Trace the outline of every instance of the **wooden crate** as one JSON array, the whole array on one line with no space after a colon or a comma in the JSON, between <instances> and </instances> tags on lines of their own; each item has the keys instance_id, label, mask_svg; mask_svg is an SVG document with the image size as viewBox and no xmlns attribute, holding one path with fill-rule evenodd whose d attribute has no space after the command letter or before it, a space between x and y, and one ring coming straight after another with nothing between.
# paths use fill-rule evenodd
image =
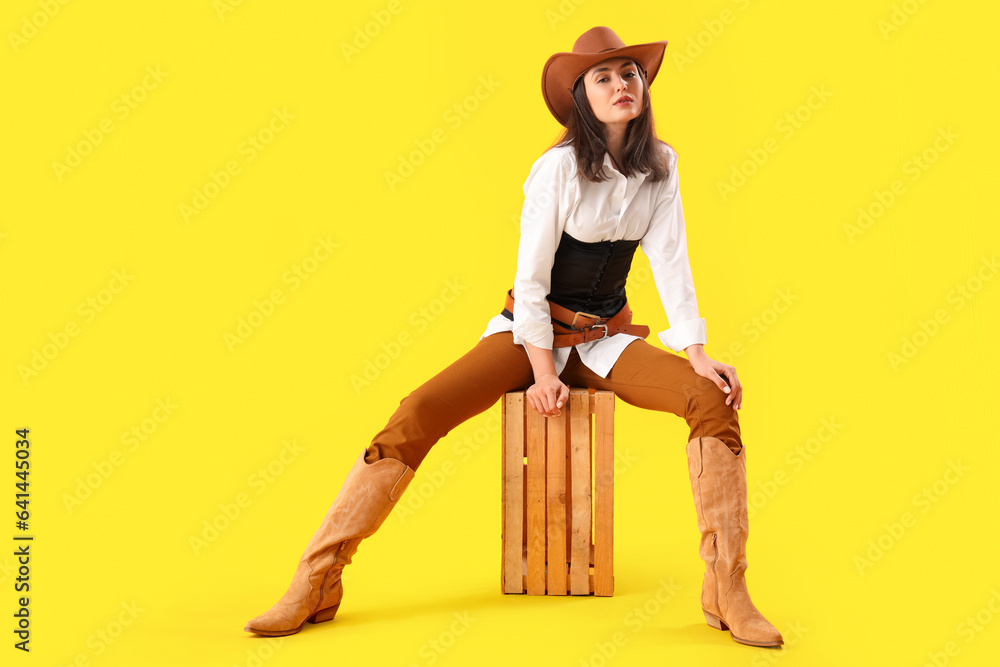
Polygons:
<instances>
[{"instance_id":1,"label":"wooden crate","mask_svg":"<svg viewBox=\"0 0 1000 667\"><path fill-rule=\"evenodd\" d=\"M506 393L502 400L502 590L504 594L613 596L613 576L614 392L571 387L569 401L559 417L544 417L531 407L523 391Z\"/></svg>"}]
</instances>

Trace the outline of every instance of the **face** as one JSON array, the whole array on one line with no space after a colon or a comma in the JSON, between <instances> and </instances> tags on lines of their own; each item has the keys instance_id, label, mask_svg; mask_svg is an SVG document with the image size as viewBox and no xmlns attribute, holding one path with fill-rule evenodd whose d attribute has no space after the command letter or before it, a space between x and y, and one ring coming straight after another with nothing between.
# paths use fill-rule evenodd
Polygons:
<instances>
[{"instance_id":1,"label":"face","mask_svg":"<svg viewBox=\"0 0 1000 667\"><path fill-rule=\"evenodd\" d=\"M583 76L590 105L597 119L606 124L626 124L641 113L644 92L642 82L635 62L627 58L618 57L606 60L595 65L586 71ZM615 104L623 97L632 100Z\"/></svg>"}]
</instances>

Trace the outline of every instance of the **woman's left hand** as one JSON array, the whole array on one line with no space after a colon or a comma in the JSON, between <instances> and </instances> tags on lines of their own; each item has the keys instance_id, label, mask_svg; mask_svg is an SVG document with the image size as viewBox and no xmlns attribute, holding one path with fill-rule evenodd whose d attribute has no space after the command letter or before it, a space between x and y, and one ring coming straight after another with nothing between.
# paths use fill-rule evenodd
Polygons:
<instances>
[{"instance_id":1,"label":"woman's left hand","mask_svg":"<svg viewBox=\"0 0 1000 667\"><path fill-rule=\"evenodd\" d=\"M691 350L688 355L689 361L697 374L714 382L722 391L727 393L726 404L732 405L734 409L740 409L742 400L742 387L738 379L735 369L732 365L721 363L709 357L702 351Z\"/></svg>"}]
</instances>

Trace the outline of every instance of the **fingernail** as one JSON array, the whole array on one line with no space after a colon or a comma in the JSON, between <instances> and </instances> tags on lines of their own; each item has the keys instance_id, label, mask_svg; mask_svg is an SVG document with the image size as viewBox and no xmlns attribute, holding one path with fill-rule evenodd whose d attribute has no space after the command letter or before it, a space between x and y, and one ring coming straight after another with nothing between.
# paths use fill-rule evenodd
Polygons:
<instances>
[{"instance_id":1,"label":"fingernail","mask_svg":"<svg viewBox=\"0 0 1000 667\"><path fill-rule=\"evenodd\" d=\"M730 388L727 386L723 388L723 389L725 393L730 393Z\"/></svg>"}]
</instances>

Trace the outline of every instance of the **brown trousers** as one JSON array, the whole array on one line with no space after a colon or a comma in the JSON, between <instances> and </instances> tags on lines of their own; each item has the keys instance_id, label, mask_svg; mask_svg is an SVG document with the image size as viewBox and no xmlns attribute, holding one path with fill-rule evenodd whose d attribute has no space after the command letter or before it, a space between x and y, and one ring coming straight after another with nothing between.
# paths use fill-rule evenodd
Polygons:
<instances>
[{"instance_id":1,"label":"brown trousers","mask_svg":"<svg viewBox=\"0 0 1000 667\"><path fill-rule=\"evenodd\" d=\"M402 399L398 408L367 448L365 458L369 463L386 457L401 460L415 470L438 440L458 425L493 406L506 392L525 390L535 382L526 348L513 342L512 332L498 332L480 339L473 348ZM687 359L638 339L625 348L606 378L600 377L583 364L574 347L559 378L568 386L612 390L622 401L639 407L672 413L684 418L690 427L689 440L701 436L713 436L723 441L733 452L739 452L742 447L737 411L725 402L726 394L711 381L696 374Z\"/></svg>"}]
</instances>

